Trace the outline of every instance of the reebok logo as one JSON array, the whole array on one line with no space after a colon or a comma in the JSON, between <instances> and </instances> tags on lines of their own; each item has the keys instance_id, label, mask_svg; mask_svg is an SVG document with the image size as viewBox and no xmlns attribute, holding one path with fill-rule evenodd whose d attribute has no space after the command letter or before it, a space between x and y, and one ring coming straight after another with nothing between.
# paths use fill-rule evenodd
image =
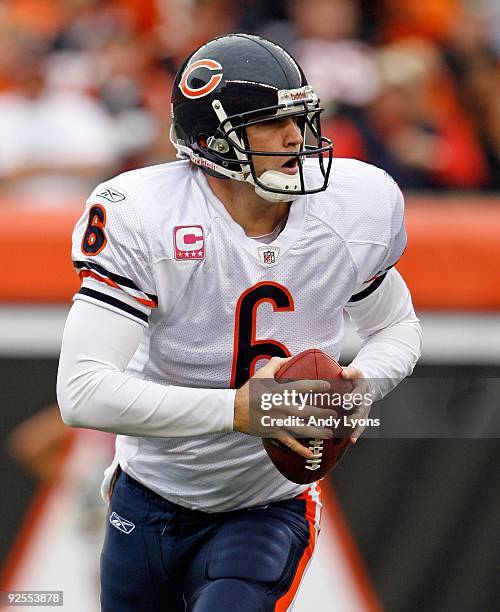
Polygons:
<instances>
[{"instance_id":1,"label":"reebok logo","mask_svg":"<svg viewBox=\"0 0 500 612\"><path fill-rule=\"evenodd\" d=\"M112 188L106 188L97 193L97 196L101 197L113 203L121 201L125 199L124 195Z\"/></svg>"},{"instance_id":2,"label":"reebok logo","mask_svg":"<svg viewBox=\"0 0 500 612\"><path fill-rule=\"evenodd\" d=\"M119 516L116 512L112 512L110 516L109 520L112 526L113 526L120 531L126 534L130 534L135 528L135 524Z\"/></svg>"}]
</instances>

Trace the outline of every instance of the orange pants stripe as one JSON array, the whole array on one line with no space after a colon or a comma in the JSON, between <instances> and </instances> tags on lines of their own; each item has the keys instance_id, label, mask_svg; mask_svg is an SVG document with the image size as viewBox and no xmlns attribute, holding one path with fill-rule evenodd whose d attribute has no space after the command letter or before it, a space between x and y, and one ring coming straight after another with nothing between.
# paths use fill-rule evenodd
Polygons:
<instances>
[{"instance_id":1,"label":"orange pants stripe","mask_svg":"<svg viewBox=\"0 0 500 612\"><path fill-rule=\"evenodd\" d=\"M309 531L310 537L308 545L299 561L296 572L291 585L287 592L279 598L275 606L275 612L286 612L292 604L295 598L303 576L311 560L316 545L319 528L321 509L321 490L319 483L315 483L297 498L306 500L306 513L305 517L309 525Z\"/></svg>"}]
</instances>

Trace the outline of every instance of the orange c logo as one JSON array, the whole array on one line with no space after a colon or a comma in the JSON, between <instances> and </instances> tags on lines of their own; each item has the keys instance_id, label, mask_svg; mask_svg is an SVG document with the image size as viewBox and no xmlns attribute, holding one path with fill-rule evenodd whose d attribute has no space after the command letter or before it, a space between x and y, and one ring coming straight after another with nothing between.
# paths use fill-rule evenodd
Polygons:
<instances>
[{"instance_id":1,"label":"orange c logo","mask_svg":"<svg viewBox=\"0 0 500 612\"><path fill-rule=\"evenodd\" d=\"M208 59L203 59L195 62L186 68L179 85L179 87L184 95L189 98L199 98L207 95L214 91L221 81L223 76L222 71L222 67L220 63L214 60ZM188 80L192 73L199 68L205 68L211 71L221 71L220 73L212 75L209 81L200 88L193 88L188 85Z\"/></svg>"}]
</instances>

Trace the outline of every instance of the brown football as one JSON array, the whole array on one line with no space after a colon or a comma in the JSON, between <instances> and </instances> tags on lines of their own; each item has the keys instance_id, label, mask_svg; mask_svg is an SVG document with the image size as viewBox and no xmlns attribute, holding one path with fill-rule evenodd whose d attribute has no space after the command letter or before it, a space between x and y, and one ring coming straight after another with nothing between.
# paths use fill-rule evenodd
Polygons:
<instances>
[{"instance_id":1,"label":"brown football","mask_svg":"<svg viewBox=\"0 0 500 612\"><path fill-rule=\"evenodd\" d=\"M332 439L298 439L303 445L310 448L314 454L314 459L307 459L299 455L274 438L262 438L265 450L275 466L288 480L300 484L306 484L314 482L320 479L339 462L349 447L350 441L350 435L347 431L342 438L338 431ZM319 349L309 349L298 354L280 368L275 376L276 382L289 382L301 380L329 380L340 379L342 368L334 359ZM351 382L344 381L343 386L345 393L352 388Z\"/></svg>"}]
</instances>

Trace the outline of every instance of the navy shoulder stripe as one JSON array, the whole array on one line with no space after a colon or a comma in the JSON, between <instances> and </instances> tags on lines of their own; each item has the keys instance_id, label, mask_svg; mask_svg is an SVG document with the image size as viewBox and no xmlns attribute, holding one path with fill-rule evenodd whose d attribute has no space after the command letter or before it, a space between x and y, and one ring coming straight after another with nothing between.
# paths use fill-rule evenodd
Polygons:
<instances>
[{"instance_id":1,"label":"navy shoulder stripe","mask_svg":"<svg viewBox=\"0 0 500 612\"><path fill-rule=\"evenodd\" d=\"M106 303L124 311L145 322L148 323L148 316L139 310L134 308L128 304L124 303L113 297L95 290L85 287L81 287L78 293Z\"/></svg>"},{"instance_id":2,"label":"navy shoulder stripe","mask_svg":"<svg viewBox=\"0 0 500 612\"><path fill-rule=\"evenodd\" d=\"M359 301L365 298L376 290L381 284L386 276L387 273L385 273L378 277L367 287L361 291L355 294L349 299L348 303L351 303Z\"/></svg>"},{"instance_id":3,"label":"navy shoulder stripe","mask_svg":"<svg viewBox=\"0 0 500 612\"><path fill-rule=\"evenodd\" d=\"M158 303L158 297L153 294L149 294L141 290L134 281L125 277L108 271L100 265L93 262L76 260L73 263L78 273L82 269L86 269L93 270L108 278L118 285L132 289L140 292L154 302L157 307Z\"/></svg>"}]
</instances>

